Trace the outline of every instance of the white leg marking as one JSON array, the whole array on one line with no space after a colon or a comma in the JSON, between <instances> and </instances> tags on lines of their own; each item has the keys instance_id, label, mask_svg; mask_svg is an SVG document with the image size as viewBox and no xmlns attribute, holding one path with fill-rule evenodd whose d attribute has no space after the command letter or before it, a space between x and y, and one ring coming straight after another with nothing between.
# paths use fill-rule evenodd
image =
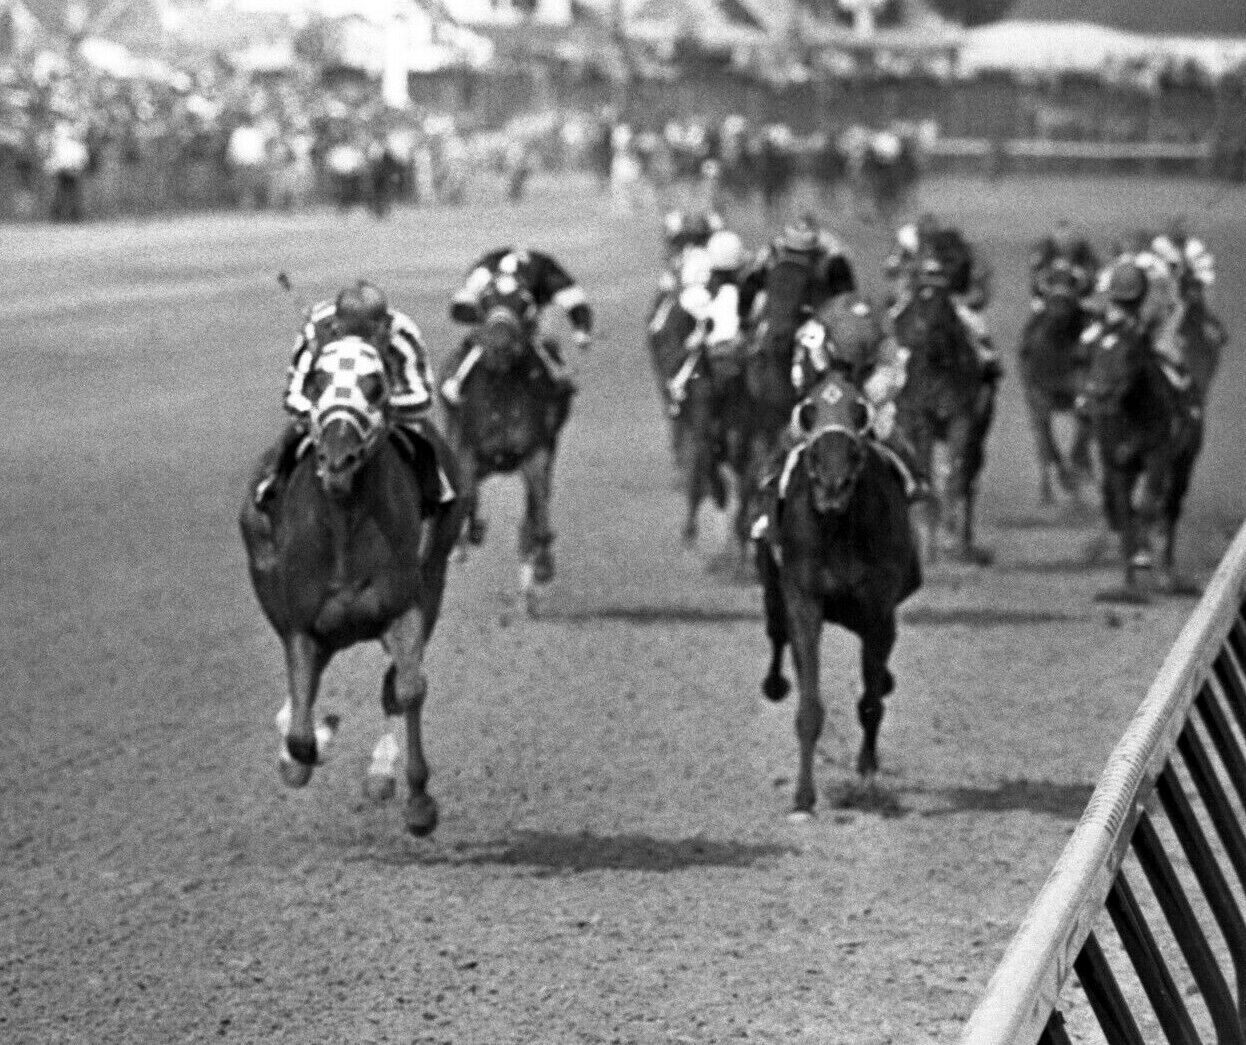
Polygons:
<instances>
[{"instance_id":1,"label":"white leg marking","mask_svg":"<svg viewBox=\"0 0 1246 1045\"><path fill-rule=\"evenodd\" d=\"M292 703L287 699L278 712L275 719L275 725L280 735L283 739L288 736L292 718Z\"/></svg>"},{"instance_id":2,"label":"white leg marking","mask_svg":"<svg viewBox=\"0 0 1246 1045\"><path fill-rule=\"evenodd\" d=\"M520 571L520 583L521 591L526 592L532 591L536 585L535 578L535 570L534 565L530 562L526 561L521 564Z\"/></svg>"},{"instance_id":3,"label":"white leg marking","mask_svg":"<svg viewBox=\"0 0 1246 1045\"><path fill-rule=\"evenodd\" d=\"M332 723L322 720L313 727L317 746L317 764L322 765L326 764L329 747L337 733L337 723L335 719Z\"/></svg>"},{"instance_id":4,"label":"white leg marking","mask_svg":"<svg viewBox=\"0 0 1246 1045\"><path fill-rule=\"evenodd\" d=\"M388 720L387 725L388 732L384 734L373 749L371 760L368 770L369 775L392 777L396 776L396 765L400 752L396 731L403 716L393 716Z\"/></svg>"}]
</instances>

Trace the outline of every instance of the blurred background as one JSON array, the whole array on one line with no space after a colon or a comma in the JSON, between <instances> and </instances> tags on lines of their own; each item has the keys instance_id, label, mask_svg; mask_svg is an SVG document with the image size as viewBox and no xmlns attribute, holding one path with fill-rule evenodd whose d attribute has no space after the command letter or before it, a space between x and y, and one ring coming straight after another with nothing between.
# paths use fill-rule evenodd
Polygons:
<instances>
[{"instance_id":1,"label":"blurred background","mask_svg":"<svg viewBox=\"0 0 1246 1045\"><path fill-rule=\"evenodd\" d=\"M1213 0L556 0L0 0L0 218L68 220L222 207L297 209L315 203L370 207L381 216L393 205L458 204L477 197L521 199L531 178L571 171L594 173L625 209L636 197L697 192L759 193L772 205L798 190L834 194L872 176L868 207L899 206L920 172L946 170L1002 177L1014 172L1147 173L1246 180L1246 5Z\"/></svg>"}]
</instances>

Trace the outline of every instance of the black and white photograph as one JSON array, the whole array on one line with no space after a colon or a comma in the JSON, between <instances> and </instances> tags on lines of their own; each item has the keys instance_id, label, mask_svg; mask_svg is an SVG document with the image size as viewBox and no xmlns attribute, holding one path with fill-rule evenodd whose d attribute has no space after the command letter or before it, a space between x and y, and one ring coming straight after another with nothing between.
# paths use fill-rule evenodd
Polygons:
<instances>
[{"instance_id":1,"label":"black and white photograph","mask_svg":"<svg viewBox=\"0 0 1246 1045\"><path fill-rule=\"evenodd\" d=\"M301 1045L1246 1045L1246 0L0 0L0 601L0 1044L289 1043Z\"/></svg>"}]
</instances>

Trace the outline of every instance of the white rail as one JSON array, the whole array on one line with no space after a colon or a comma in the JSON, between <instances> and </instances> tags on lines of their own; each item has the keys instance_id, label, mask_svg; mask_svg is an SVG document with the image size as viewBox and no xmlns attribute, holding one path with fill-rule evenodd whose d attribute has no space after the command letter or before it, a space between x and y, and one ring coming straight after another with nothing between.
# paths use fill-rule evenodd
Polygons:
<instances>
[{"instance_id":1,"label":"white rail","mask_svg":"<svg viewBox=\"0 0 1246 1045\"><path fill-rule=\"evenodd\" d=\"M961 1036L960 1045L1031 1045L1039 1039L1082 946L1098 918L1128 845L1136 819L1174 747L1192 705L1241 610L1246 592L1246 528L1242 526L1202 598L1167 657L1147 695L1109 759L1081 819L1052 872L1010 944Z\"/></svg>"}]
</instances>

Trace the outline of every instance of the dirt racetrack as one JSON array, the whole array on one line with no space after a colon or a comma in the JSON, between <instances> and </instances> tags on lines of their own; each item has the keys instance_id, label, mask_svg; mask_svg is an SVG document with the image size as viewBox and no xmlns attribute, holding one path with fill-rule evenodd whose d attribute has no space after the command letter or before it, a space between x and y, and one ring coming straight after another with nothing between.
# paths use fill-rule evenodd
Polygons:
<instances>
[{"instance_id":1,"label":"dirt racetrack","mask_svg":"<svg viewBox=\"0 0 1246 1045\"><path fill-rule=\"evenodd\" d=\"M883 802L853 802L855 652L838 632L827 638L821 816L806 826L785 820L795 762L792 702L769 707L758 693L766 655L758 594L710 569L724 542L720 521L691 553L678 543L679 506L641 333L658 257L656 216L619 217L585 192L540 185L522 207L403 212L384 225L361 216L218 216L80 228L8 227L0 232L3 453L0 729L0 1040L7 1042L250 1041L503 1043L801 1041L861 1043L951 1041L1078 816L1102 764L1192 605L1188 600L1112 612L1091 599L1116 573L1082 564L1093 518L1038 511L1029 434L1012 365L984 479L984 538L999 554L994 569L937 566L905 612L881 742ZM599 312L602 337L586 364L557 479L560 583L545 619L526 620L514 599L516 486L489 488L490 541L454 572L430 659L426 742L443 823L431 841L406 837L399 804L372 807L361 798L362 767L379 729L380 653L357 650L333 665L319 707L345 717L330 763L299 793L278 784L273 716L285 694L282 658L248 585L235 516L249 462L277 427L283 374L298 317L272 278L283 267L312 294L367 273L419 321L440 355L453 343L445 304L463 269L483 250L509 238L548 247L580 276ZM1219 310L1236 337L1246 330L1246 195L1178 181L936 182L923 197L979 240L997 269L996 330L1010 355L1024 310L1027 243L1059 215L1085 221L1097 241L1184 209L1220 258ZM1183 563L1205 577L1242 516L1246 373L1236 341L1227 354L1192 495ZM882 231L842 225L871 289L879 289Z\"/></svg>"}]
</instances>

